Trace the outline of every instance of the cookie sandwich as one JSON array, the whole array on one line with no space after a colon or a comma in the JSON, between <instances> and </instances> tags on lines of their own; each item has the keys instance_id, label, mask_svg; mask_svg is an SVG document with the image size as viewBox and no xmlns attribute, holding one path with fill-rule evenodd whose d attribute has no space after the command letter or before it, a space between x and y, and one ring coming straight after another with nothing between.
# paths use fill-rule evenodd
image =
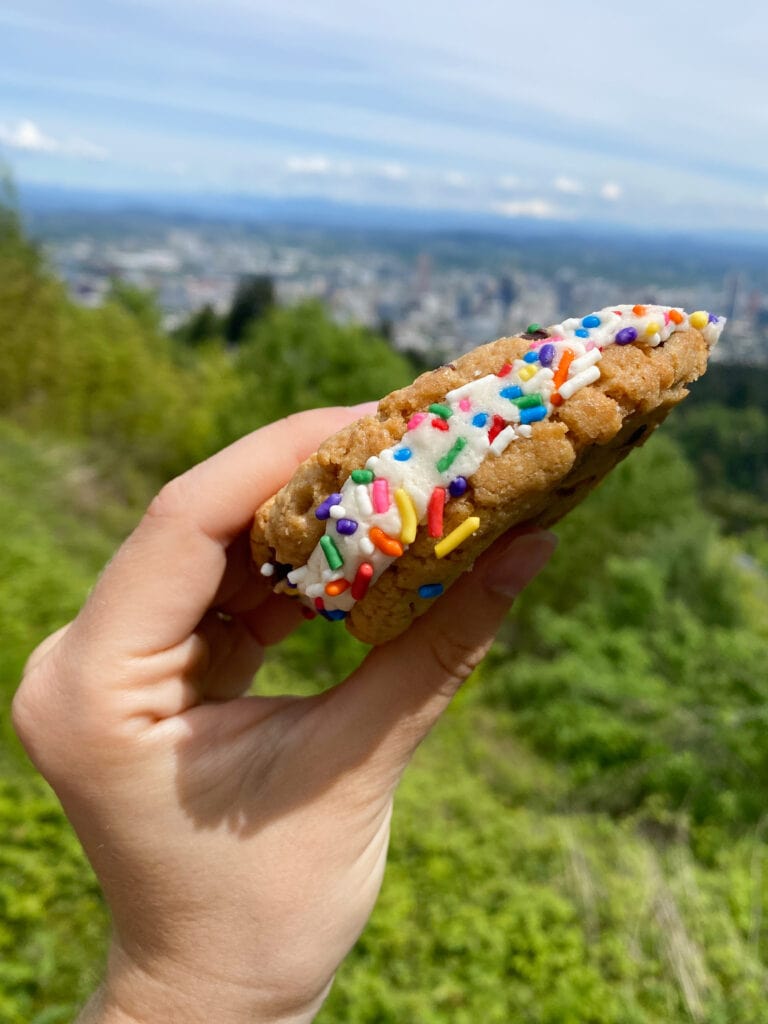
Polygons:
<instances>
[{"instance_id":1,"label":"cookie sandwich","mask_svg":"<svg viewBox=\"0 0 768 1024\"><path fill-rule=\"evenodd\" d=\"M308 617L318 614L331 621L341 621L360 640L376 645L395 637L430 606L498 536L515 526L550 526L568 512L633 448L644 442L704 370L726 320L711 313L650 305L617 305L545 328L533 323L521 336L498 339L417 378L414 383L381 399L375 415L364 417L332 436L298 468L291 480L256 513L251 536L252 554L261 574L274 582L274 589L302 601Z\"/></svg>"}]
</instances>

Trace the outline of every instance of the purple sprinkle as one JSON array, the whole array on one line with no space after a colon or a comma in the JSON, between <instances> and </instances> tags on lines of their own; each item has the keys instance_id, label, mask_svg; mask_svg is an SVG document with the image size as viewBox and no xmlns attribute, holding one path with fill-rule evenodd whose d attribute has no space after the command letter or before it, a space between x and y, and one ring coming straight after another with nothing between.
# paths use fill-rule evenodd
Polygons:
<instances>
[{"instance_id":1,"label":"purple sprinkle","mask_svg":"<svg viewBox=\"0 0 768 1024\"><path fill-rule=\"evenodd\" d=\"M619 331L616 335L615 340L617 344L622 345L630 344L637 339L637 330L633 327L628 327Z\"/></svg>"},{"instance_id":2,"label":"purple sprinkle","mask_svg":"<svg viewBox=\"0 0 768 1024\"><path fill-rule=\"evenodd\" d=\"M457 476L449 485L449 491L451 496L455 498L459 497L466 492L468 485L466 478L462 476Z\"/></svg>"},{"instance_id":3,"label":"purple sprinkle","mask_svg":"<svg viewBox=\"0 0 768 1024\"><path fill-rule=\"evenodd\" d=\"M550 343L546 343L539 349L539 358L542 366L549 367L553 361L556 353L556 350L554 345Z\"/></svg>"},{"instance_id":4,"label":"purple sprinkle","mask_svg":"<svg viewBox=\"0 0 768 1024\"><path fill-rule=\"evenodd\" d=\"M708 318L708 322L711 323L718 323L720 318L716 315L712 313L710 313Z\"/></svg>"},{"instance_id":5,"label":"purple sprinkle","mask_svg":"<svg viewBox=\"0 0 768 1024\"><path fill-rule=\"evenodd\" d=\"M354 534L358 528L358 522L352 519L346 518L342 518L336 521L336 529L339 534L348 535Z\"/></svg>"},{"instance_id":6,"label":"purple sprinkle","mask_svg":"<svg viewBox=\"0 0 768 1024\"><path fill-rule=\"evenodd\" d=\"M318 520L329 520L331 507L340 503L342 498L341 493L333 493L316 508L315 515Z\"/></svg>"}]
</instances>

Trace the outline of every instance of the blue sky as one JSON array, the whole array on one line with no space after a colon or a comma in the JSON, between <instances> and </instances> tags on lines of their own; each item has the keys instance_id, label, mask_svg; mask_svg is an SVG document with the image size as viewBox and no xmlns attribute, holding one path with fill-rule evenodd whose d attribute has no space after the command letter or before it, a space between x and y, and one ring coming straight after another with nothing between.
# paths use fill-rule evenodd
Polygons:
<instances>
[{"instance_id":1,"label":"blue sky","mask_svg":"<svg viewBox=\"0 0 768 1024\"><path fill-rule=\"evenodd\" d=\"M647 0L637 9L604 0L516 4L510 0L389 0L388 4L356 0L215 0L4 0L0 14L0 154L18 180L108 189L318 196L346 201L499 213L505 216L690 228L768 229L768 6L758 0L734 0L726 6Z\"/></svg>"}]
</instances>

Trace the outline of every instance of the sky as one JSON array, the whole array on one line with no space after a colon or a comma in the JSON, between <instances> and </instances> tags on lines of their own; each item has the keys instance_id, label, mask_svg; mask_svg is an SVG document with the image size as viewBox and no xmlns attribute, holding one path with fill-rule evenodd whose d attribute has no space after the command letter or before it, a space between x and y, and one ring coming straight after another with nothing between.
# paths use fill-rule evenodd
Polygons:
<instances>
[{"instance_id":1,"label":"sky","mask_svg":"<svg viewBox=\"0 0 768 1024\"><path fill-rule=\"evenodd\" d=\"M18 182L119 191L321 197L345 202L549 220L678 229L768 230L768 6L761 0L732 0L728 5L648 0L638 7L601 0L518 4L511 0L281 0L4 0L0 6L0 159Z\"/></svg>"}]
</instances>

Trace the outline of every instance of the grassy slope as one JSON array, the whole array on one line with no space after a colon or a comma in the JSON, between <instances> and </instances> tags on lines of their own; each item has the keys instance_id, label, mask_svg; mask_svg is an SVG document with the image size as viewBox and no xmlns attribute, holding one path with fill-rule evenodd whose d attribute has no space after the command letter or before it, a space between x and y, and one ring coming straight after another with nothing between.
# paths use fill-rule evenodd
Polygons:
<instances>
[{"instance_id":1,"label":"grassy slope","mask_svg":"<svg viewBox=\"0 0 768 1024\"><path fill-rule=\"evenodd\" d=\"M765 904L764 845L749 834L717 849L705 867L693 857L685 834L649 827L646 817L612 819L599 810L583 811L574 776L517 740L526 718L506 710L489 711L482 703L485 669L421 749L400 793L393 828L392 854L382 897L369 927L342 971L320 1020L378 1024L519 1021L545 1024L664 1024L694 1020L746 1024L764 1019L761 909ZM13 1024L66 1022L95 982L105 945L106 917L94 880L51 793L36 779L6 731L0 807L0 1018ZM7 424L0 425L0 511L7 526L0 567L0 616L3 622L0 711L4 723L13 686L31 645L74 613L98 570L132 519L89 466L81 450L27 438ZM339 669L354 658L358 649L335 644L333 631L308 629L271 668L272 682L289 682L304 661L317 662L319 653Z\"/></svg>"}]
</instances>

